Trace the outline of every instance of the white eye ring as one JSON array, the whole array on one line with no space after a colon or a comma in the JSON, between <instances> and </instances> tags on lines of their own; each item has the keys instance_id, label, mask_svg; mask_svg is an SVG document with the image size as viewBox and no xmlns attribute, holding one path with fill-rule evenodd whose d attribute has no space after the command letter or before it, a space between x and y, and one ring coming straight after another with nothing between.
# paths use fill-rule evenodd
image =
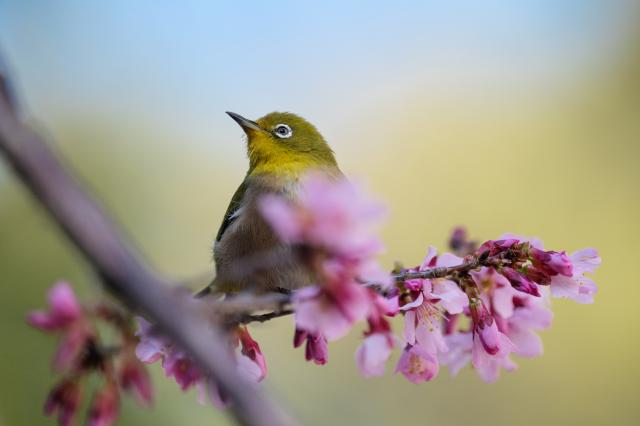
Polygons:
<instances>
[{"instance_id":1,"label":"white eye ring","mask_svg":"<svg viewBox=\"0 0 640 426\"><path fill-rule=\"evenodd\" d=\"M284 124L279 124L274 127L273 134L279 138L290 138L293 134L292 130L288 125Z\"/></svg>"}]
</instances>

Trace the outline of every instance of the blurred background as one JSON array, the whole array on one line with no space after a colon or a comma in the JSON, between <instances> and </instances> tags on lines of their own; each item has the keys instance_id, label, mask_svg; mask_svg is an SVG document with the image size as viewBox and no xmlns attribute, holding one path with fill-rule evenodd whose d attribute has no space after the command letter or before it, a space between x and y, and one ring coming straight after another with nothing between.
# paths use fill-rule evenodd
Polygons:
<instances>
[{"instance_id":1,"label":"blurred background","mask_svg":"<svg viewBox=\"0 0 640 426\"><path fill-rule=\"evenodd\" d=\"M307 425L381 425L415 422L436 425L638 424L639 336L636 304L640 289L634 277L638 259L640 156L640 4L631 1L411 2L258 2L70 1L0 0L0 46L34 125L54 140L68 162L113 212L155 266L176 279L195 276L212 269L211 246L225 208L248 166L240 128L223 113L228 109L255 119L273 110L293 111L315 123L332 145L344 172L367 182L371 190L390 205L391 213L383 233L389 251L381 260L389 267L396 258L407 265L418 264L430 243L443 248L452 227L464 223L476 239L492 239L507 231L541 237L549 248L573 250L588 246L600 248L604 263L595 278L601 289L592 307L556 299L554 326L543 334L546 354L542 358L519 361L520 369L489 386L467 368L454 380L444 369L435 381L417 386L392 373L393 359L384 378L365 380L358 375L353 359L360 329L330 347L330 364L320 367L305 363L302 351L291 349L292 323L289 317L252 328L266 355L271 373L265 385ZM26 311L44 305L45 290L57 279L67 278L84 297L99 297L97 282L76 252L12 176L4 163L0 167L0 425L54 424L41 415L41 406L54 378L48 366L55 340L24 325ZM156 408L144 411L126 399L119 425L229 424L227 416L197 403L195 392L183 394L154 367Z\"/></svg>"}]
</instances>

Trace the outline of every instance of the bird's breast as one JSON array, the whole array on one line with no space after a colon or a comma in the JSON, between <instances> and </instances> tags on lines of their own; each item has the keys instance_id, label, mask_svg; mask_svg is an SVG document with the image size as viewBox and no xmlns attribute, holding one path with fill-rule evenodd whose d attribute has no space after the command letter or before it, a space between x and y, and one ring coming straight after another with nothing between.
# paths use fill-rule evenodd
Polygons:
<instances>
[{"instance_id":1,"label":"bird's breast","mask_svg":"<svg viewBox=\"0 0 640 426\"><path fill-rule=\"evenodd\" d=\"M276 194L294 200L300 191L298 181L263 180L256 182L250 182L238 209L232 214L233 220L214 248L214 257L216 264L216 284L226 291L236 291L251 288L262 291L273 290L277 287L288 288L295 288L310 284L310 277L295 257L291 247L281 242L261 215L259 208L259 199L266 194Z\"/></svg>"}]
</instances>

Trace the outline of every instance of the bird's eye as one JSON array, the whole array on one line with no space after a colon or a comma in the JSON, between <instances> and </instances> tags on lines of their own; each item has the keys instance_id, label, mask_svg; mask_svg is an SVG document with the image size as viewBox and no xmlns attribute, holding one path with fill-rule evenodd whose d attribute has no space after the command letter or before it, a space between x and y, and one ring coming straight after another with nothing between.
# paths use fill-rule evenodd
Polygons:
<instances>
[{"instance_id":1,"label":"bird's eye","mask_svg":"<svg viewBox=\"0 0 640 426\"><path fill-rule=\"evenodd\" d=\"M284 124L278 124L274 129L274 133L277 137L282 138L290 138L292 135L292 131L290 127L288 125Z\"/></svg>"}]
</instances>

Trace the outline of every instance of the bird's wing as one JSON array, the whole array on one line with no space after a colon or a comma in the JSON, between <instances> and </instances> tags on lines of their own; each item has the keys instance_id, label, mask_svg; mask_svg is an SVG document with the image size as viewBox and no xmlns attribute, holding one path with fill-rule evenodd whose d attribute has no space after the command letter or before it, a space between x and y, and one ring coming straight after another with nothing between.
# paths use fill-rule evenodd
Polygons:
<instances>
[{"instance_id":1,"label":"bird's wing","mask_svg":"<svg viewBox=\"0 0 640 426\"><path fill-rule=\"evenodd\" d=\"M241 203L245 193L247 187L246 178L240 185L234 194L232 198L224 216L223 221L218 231L216 238L216 242L220 241L224 233L237 217L238 210L241 206Z\"/></svg>"}]
</instances>

